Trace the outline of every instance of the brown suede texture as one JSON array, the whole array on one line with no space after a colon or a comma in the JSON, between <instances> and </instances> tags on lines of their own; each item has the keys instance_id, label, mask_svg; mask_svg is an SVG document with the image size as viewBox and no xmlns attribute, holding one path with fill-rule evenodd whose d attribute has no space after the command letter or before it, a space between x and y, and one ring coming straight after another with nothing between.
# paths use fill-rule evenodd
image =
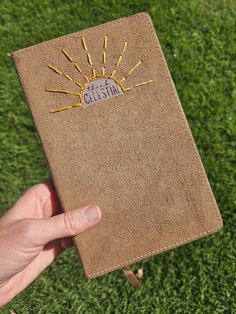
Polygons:
<instances>
[{"instance_id":1,"label":"brown suede texture","mask_svg":"<svg viewBox=\"0 0 236 314\"><path fill-rule=\"evenodd\" d=\"M66 212L95 202L102 210L102 218L99 224L77 236L75 241L87 278L93 278L143 259L184 244L218 231L222 226L222 219L179 100L150 17L145 12L114 21L55 39L14 52L12 56L37 129L40 137L61 204ZM84 108L79 107L51 114L50 109L71 105L78 102L78 97L66 94L45 92L46 88L66 89L72 92L79 92L80 88L65 78L48 68L47 63L52 65L84 84L84 79L60 50L63 47L78 63L86 74L91 77L91 69L81 42L83 35L97 73L102 73L103 40L107 35L107 54L106 73L112 73L125 41L127 41L127 47L115 76L120 79L141 59L142 63L123 83L126 88L142 82L153 80L151 83L131 89L120 96L109 99Z\"/></svg>"}]
</instances>

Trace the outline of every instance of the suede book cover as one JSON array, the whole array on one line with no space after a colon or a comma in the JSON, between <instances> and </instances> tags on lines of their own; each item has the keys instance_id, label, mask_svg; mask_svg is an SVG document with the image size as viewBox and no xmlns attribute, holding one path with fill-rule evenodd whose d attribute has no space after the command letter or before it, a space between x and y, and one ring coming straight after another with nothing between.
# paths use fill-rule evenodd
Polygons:
<instances>
[{"instance_id":1,"label":"suede book cover","mask_svg":"<svg viewBox=\"0 0 236 314\"><path fill-rule=\"evenodd\" d=\"M75 241L87 278L93 278L126 266L218 231L222 226L222 219L178 97L150 17L144 12L44 42L12 53L17 72L36 126L63 210L68 211L93 203L97 204L102 210L102 218L99 224L76 237Z\"/></svg>"}]
</instances>

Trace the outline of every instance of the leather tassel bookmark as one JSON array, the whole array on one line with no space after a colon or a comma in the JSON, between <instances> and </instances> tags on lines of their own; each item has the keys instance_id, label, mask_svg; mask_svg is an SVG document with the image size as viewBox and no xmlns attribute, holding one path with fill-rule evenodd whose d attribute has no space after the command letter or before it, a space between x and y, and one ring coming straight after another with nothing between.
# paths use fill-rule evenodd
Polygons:
<instances>
[{"instance_id":1,"label":"leather tassel bookmark","mask_svg":"<svg viewBox=\"0 0 236 314\"><path fill-rule=\"evenodd\" d=\"M140 281L139 280L135 274L134 273L129 266L126 266L122 268L122 270L123 272L130 282L135 289L139 288L141 285Z\"/></svg>"}]
</instances>

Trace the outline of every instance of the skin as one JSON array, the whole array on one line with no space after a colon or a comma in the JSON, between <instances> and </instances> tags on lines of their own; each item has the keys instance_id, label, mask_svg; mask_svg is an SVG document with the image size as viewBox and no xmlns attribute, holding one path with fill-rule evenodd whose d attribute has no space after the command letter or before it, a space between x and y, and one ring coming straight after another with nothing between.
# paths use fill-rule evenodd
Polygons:
<instances>
[{"instance_id":1,"label":"skin","mask_svg":"<svg viewBox=\"0 0 236 314\"><path fill-rule=\"evenodd\" d=\"M52 182L48 179L47 181L34 185L23 194L17 201L0 219L0 307L4 306L29 285L33 280L37 278L42 271L50 265L65 248L73 246L72 237L90 228L98 223L101 218L101 211L98 206L92 204L69 212L63 213Z\"/></svg>"}]
</instances>

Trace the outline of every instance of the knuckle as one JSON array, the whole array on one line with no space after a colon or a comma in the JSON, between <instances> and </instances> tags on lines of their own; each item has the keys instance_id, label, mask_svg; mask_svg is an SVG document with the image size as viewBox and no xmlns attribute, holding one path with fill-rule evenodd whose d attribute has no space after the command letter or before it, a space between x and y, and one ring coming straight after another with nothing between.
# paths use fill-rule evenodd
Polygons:
<instances>
[{"instance_id":1,"label":"knuckle","mask_svg":"<svg viewBox=\"0 0 236 314\"><path fill-rule=\"evenodd\" d=\"M40 195L49 194L48 190L45 185L44 183L38 183L36 184L28 190L32 190L30 191L37 196Z\"/></svg>"},{"instance_id":2,"label":"knuckle","mask_svg":"<svg viewBox=\"0 0 236 314\"><path fill-rule=\"evenodd\" d=\"M27 190L26 189L25 194L29 196L30 197L34 197L39 198L43 196L46 198L47 197L50 195L49 191L46 187L44 183L38 183L34 185Z\"/></svg>"},{"instance_id":3,"label":"knuckle","mask_svg":"<svg viewBox=\"0 0 236 314\"><path fill-rule=\"evenodd\" d=\"M73 220L73 216L71 212L69 211L65 213L64 214L64 224L67 231L69 235L75 235L77 232L78 231L77 224L75 220L74 218Z\"/></svg>"}]
</instances>

